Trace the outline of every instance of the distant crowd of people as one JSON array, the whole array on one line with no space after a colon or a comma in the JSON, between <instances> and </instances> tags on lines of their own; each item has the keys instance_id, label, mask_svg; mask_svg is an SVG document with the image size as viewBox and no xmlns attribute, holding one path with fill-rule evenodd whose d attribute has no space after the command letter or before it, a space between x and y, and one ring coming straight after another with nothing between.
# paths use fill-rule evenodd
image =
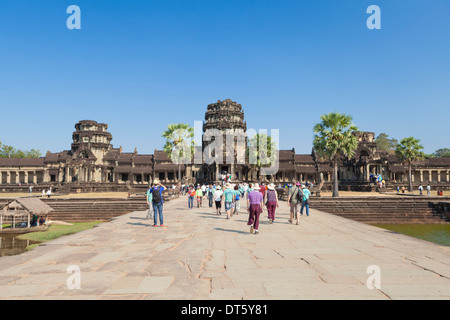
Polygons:
<instances>
[{"instance_id":1,"label":"distant crowd of people","mask_svg":"<svg viewBox=\"0 0 450 320\"><path fill-rule=\"evenodd\" d=\"M225 176L222 184L209 183L211 184L182 185L180 191L181 195L187 197L187 209L192 210L195 204L199 208L204 207L204 202L208 203L209 208L214 208L216 215L221 216L223 212L226 219L230 219L235 215L239 215L243 211L248 213L248 219L247 224L250 228L250 233L259 234L259 228L260 216L266 208L268 221L271 225L275 221L276 215L276 209L279 208L279 197L274 183L267 184L263 182L254 184L241 182L232 182ZM294 180L291 184L279 185L279 188L286 188L288 193L287 203L290 209L290 216L289 223L294 223L299 224L299 218L305 209L306 216L309 216L309 201L311 193L309 189L312 185L301 184ZM147 192L147 203L149 206L146 219L153 219L153 226L158 227L158 217L160 226L164 226L163 219L163 199L162 194L167 188L160 183L159 179L155 179L152 186Z\"/></svg>"}]
</instances>

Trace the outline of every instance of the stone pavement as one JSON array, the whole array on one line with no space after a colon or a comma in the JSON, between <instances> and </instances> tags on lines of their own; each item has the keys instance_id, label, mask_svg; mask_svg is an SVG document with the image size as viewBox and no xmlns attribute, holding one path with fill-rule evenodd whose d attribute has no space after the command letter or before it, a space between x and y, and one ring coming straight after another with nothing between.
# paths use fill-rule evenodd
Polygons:
<instances>
[{"instance_id":1,"label":"stone pavement","mask_svg":"<svg viewBox=\"0 0 450 320\"><path fill-rule=\"evenodd\" d=\"M268 224L266 210L261 216L260 235L250 234L246 223L248 214L234 215L229 221L208 207L187 211L187 198L170 201L164 208L165 227L152 227L152 222L144 220L145 212L135 212L118 217L93 229L57 239L21 255L0 258L0 299L186 299L190 300L205 299L289 299L450 299L450 248L423 241L329 214L313 210L310 217L302 216L300 225L288 224L288 206L282 201L274 224ZM368 268L374 265L379 268L380 289L369 289L366 282L372 274ZM76 274L66 273L71 264L79 267L80 288L70 289Z\"/></svg>"}]
</instances>

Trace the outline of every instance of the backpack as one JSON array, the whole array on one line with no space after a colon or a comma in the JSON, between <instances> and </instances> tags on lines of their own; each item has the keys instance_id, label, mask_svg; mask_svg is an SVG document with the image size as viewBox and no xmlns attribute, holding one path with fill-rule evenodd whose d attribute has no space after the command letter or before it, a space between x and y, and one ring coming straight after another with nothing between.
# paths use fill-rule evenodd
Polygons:
<instances>
[{"instance_id":1,"label":"backpack","mask_svg":"<svg viewBox=\"0 0 450 320\"><path fill-rule=\"evenodd\" d=\"M303 201L303 192L298 186L297 188L298 190L296 198L297 199L297 203L302 203Z\"/></svg>"},{"instance_id":2,"label":"backpack","mask_svg":"<svg viewBox=\"0 0 450 320\"><path fill-rule=\"evenodd\" d=\"M162 199L160 189L160 187L157 188L152 190L153 197L152 202L155 204L161 203Z\"/></svg>"}]
</instances>

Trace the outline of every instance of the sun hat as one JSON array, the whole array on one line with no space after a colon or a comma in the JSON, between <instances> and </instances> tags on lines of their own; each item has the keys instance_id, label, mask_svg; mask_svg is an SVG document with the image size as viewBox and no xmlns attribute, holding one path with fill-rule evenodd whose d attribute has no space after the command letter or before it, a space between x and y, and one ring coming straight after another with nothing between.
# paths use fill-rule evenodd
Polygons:
<instances>
[{"instance_id":1,"label":"sun hat","mask_svg":"<svg viewBox=\"0 0 450 320\"><path fill-rule=\"evenodd\" d=\"M159 179L157 178L153 180L153 185L157 185L161 183Z\"/></svg>"},{"instance_id":2,"label":"sun hat","mask_svg":"<svg viewBox=\"0 0 450 320\"><path fill-rule=\"evenodd\" d=\"M272 183L270 183L267 187L268 189L273 190L275 189L275 185Z\"/></svg>"},{"instance_id":3,"label":"sun hat","mask_svg":"<svg viewBox=\"0 0 450 320\"><path fill-rule=\"evenodd\" d=\"M253 190L259 190L262 188L260 188L258 183L255 183L253 187Z\"/></svg>"},{"instance_id":4,"label":"sun hat","mask_svg":"<svg viewBox=\"0 0 450 320\"><path fill-rule=\"evenodd\" d=\"M233 186L229 183L228 182L225 186L226 189L228 189L232 187Z\"/></svg>"}]
</instances>

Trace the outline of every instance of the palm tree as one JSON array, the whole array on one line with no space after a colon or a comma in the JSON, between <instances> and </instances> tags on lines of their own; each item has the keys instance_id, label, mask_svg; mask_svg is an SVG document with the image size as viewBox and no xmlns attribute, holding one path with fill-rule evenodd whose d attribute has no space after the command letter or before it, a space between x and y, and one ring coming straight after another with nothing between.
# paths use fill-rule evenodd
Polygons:
<instances>
[{"instance_id":1,"label":"palm tree","mask_svg":"<svg viewBox=\"0 0 450 320\"><path fill-rule=\"evenodd\" d=\"M408 177L409 191L411 192L413 191L412 184L412 162L425 158L425 154L421 151L424 147L420 144L420 140L416 139L413 137L409 137L401 140L397 146L395 150L396 155L401 162L408 162Z\"/></svg>"},{"instance_id":2,"label":"palm tree","mask_svg":"<svg viewBox=\"0 0 450 320\"><path fill-rule=\"evenodd\" d=\"M320 117L322 122L316 124L313 129L314 137L313 146L319 156L329 158L333 163L334 170L333 181L333 197L339 197L338 184L338 159L342 154L348 157L352 157L358 146L358 141L353 132L358 130L356 126L352 123L352 117L345 114L336 113L325 114Z\"/></svg>"},{"instance_id":3,"label":"palm tree","mask_svg":"<svg viewBox=\"0 0 450 320\"><path fill-rule=\"evenodd\" d=\"M246 151L246 155L249 160L249 165L257 169L261 178L261 168L266 167L272 166L277 160L277 147L276 143L272 138L266 134L262 134L257 133L253 137L249 139L248 144L249 146Z\"/></svg>"},{"instance_id":4,"label":"palm tree","mask_svg":"<svg viewBox=\"0 0 450 320\"><path fill-rule=\"evenodd\" d=\"M163 131L162 137L166 139L163 149L166 153L172 162L178 164L178 181L181 185L181 163L190 163L194 152L194 147L195 143L193 139L194 135L194 129L187 124L179 123L181 124L170 124L164 132Z\"/></svg>"}]
</instances>

